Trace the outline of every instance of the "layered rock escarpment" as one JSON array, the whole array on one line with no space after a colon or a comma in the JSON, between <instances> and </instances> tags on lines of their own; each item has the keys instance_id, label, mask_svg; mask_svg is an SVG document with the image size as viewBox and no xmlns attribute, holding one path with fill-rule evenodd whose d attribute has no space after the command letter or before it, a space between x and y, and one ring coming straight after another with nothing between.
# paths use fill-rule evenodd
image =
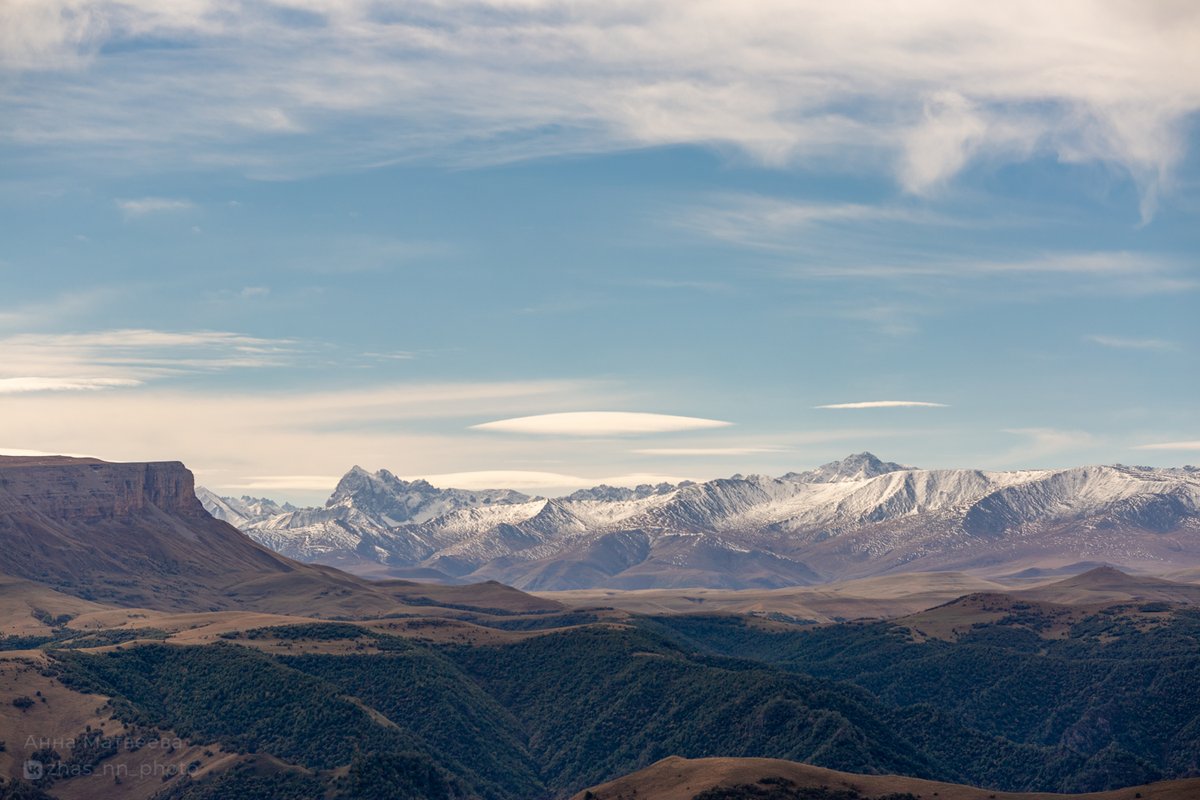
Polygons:
<instances>
[{"instance_id":1,"label":"layered rock escarpment","mask_svg":"<svg viewBox=\"0 0 1200 800\"><path fill-rule=\"evenodd\" d=\"M244 575L278 574L305 568L252 542L234 528L209 516L195 495L193 474L179 462L111 463L93 459L0 457L0 572L45 583L57 589L89 599L125 605L178 608L210 608L227 606L221 588Z\"/></svg>"},{"instance_id":2,"label":"layered rock escarpment","mask_svg":"<svg viewBox=\"0 0 1200 800\"><path fill-rule=\"evenodd\" d=\"M23 510L36 512L56 520L96 520L126 517L153 507L166 513L196 519L208 516L197 497L192 473L181 462L109 463L90 459L0 458L0 512Z\"/></svg>"}]
</instances>

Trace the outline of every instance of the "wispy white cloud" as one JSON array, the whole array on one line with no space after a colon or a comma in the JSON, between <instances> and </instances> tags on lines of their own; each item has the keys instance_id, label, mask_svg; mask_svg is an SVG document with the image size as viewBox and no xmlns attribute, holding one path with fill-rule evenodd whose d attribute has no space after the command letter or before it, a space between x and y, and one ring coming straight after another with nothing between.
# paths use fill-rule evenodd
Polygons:
<instances>
[{"instance_id":1,"label":"wispy white cloud","mask_svg":"<svg viewBox=\"0 0 1200 800\"><path fill-rule=\"evenodd\" d=\"M1152 254L1124 251L1051 253L1019 260L1005 261L984 261L968 262L965 266L974 271L989 273L1049 273L1095 275L1121 275L1158 273L1175 266L1174 262Z\"/></svg>"},{"instance_id":2,"label":"wispy white cloud","mask_svg":"<svg viewBox=\"0 0 1200 800\"><path fill-rule=\"evenodd\" d=\"M1151 254L1122 251L1096 251L1037 254L1009 260L984 260L943 255L918 261L822 267L809 268L808 273L816 276L878 278L906 278L926 276L940 277L951 276L966 278L984 276L1052 275L1146 280L1154 283L1148 291L1155 291L1169 280L1174 280L1173 289L1196 285L1184 278L1172 279L1172 275L1180 271L1181 265L1173 259Z\"/></svg>"},{"instance_id":3,"label":"wispy white cloud","mask_svg":"<svg viewBox=\"0 0 1200 800\"><path fill-rule=\"evenodd\" d=\"M887 400L865 401L821 405L813 407L819 409L866 409L912 407L933 407L940 408L949 406L941 403L921 401Z\"/></svg>"},{"instance_id":4,"label":"wispy white cloud","mask_svg":"<svg viewBox=\"0 0 1200 800\"><path fill-rule=\"evenodd\" d=\"M1150 338L1138 338L1095 334L1084 337L1086 340L1105 347L1119 349L1148 350L1178 350L1178 344L1166 340Z\"/></svg>"},{"instance_id":5,"label":"wispy white cloud","mask_svg":"<svg viewBox=\"0 0 1200 800\"><path fill-rule=\"evenodd\" d=\"M139 217L159 213L189 210L195 207L190 200L156 197L146 197L135 199L118 199L114 202L126 217Z\"/></svg>"},{"instance_id":6,"label":"wispy white cloud","mask_svg":"<svg viewBox=\"0 0 1200 800\"><path fill-rule=\"evenodd\" d=\"M378 352L370 351L362 354L364 358L383 361L407 361L416 358L416 354L412 352L408 351Z\"/></svg>"},{"instance_id":7,"label":"wispy white cloud","mask_svg":"<svg viewBox=\"0 0 1200 800\"><path fill-rule=\"evenodd\" d=\"M18 113L5 121L3 136L12 142L76 153L123 144L143 155L235 165L275 174L354 158L357 165L433 156L449 161L498 160L669 144L701 144L736 150L768 165L825 164L890 171L907 191L927 194L977 160L1012 161L1046 153L1068 162L1102 162L1125 170L1141 188L1143 216L1151 213L1185 151L1184 127L1200 105L1200 61L1194 39L1200 13L1193 4L1018 1L993 7L936 0L895 13L891 4L790 1L614 4L597 0L489 0L463 5L424 0L386 9L371 0L319 3L304 0L230 5L219 0L162 3L149 0L46 0L5 4L0 14L0 67L20 75L11 95ZM382 124L356 127L355 148L344 148L338 132L366 118ZM187 42L187 49L142 47L146 40Z\"/></svg>"},{"instance_id":8,"label":"wispy white cloud","mask_svg":"<svg viewBox=\"0 0 1200 800\"><path fill-rule=\"evenodd\" d=\"M986 143L990 127L987 119L974 102L956 91L938 91L926 97L921 119L903 134L903 154L900 165L900 179L903 186L911 192L921 194L934 190L954 176L964 166L975 151Z\"/></svg>"},{"instance_id":9,"label":"wispy white cloud","mask_svg":"<svg viewBox=\"0 0 1200 800\"><path fill-rule=\"evenodd\" d=\"M851 279L869 282L882 280L903 281L912 286L917 280L944 285L950 280L968 287L971 281L1002 281L1020 296L1028 297L1082 292L1134 296L1176 293L1200 289L1200 283L1193 275L1188 264L1174 258L1154 254L1122 251L1037 253L1008 260L988 260L952 255L939 255L907 260L880 260L873 263L819 264L794 267L790 272L798 277L828 279Z\"/></svg>"},{"instance_id":10,"label":"wispy white cloud","mask_svg":"<svg viewBox=\"0 0 1200 800\"><path fill-rule=\"evenodd\" d=\"M0 338L0 350L5 354L0 366L0 377L27 380L32 376L63 381L125 381L125 385L176 375L244 368L259 368L292 364L312 346L290 339L271 339L223 331L165 331L149 329L116 329L77 333L18 334Z\"/></svg>"},{"instance_id":11,"label":"wispy white cloud","mask_svg":"<svg viewBox=\"0 0 1200 800\"><path fill-rule=\"evenodd\" d=\"M873 205L859 203L796 201L761 195L740 194L713 197L706 203L683 211L672 221L683 228L711 237L744 245L774 250L791 251L804 244L815 227L842 229L852 226L860 234L866 225L881 226L897 224L948 225L950 221L927 210L897 204Z\"/></svg>"},{"instance_id":12,"label":"wispy white cloud","mask_svg":"<svg viewBox=\"0 0 1200 800\"><path fill-rule=\"evenodd\" d=\"M973 242L965 245L951 237L931 250L928 240L930 229L962 228L968 226L1029 226L1031 219L951 216L924 205L891 201L879 204L800 201L761 195L718 195L673 211L664 221L694 234L756 250L774 256L776 273L792 278L859 281L865 286L883 281L903 281L911 289L953 286L967 287L974 283L1021 282L1032 288L1058 290L1069 282L1072 293L1081 289L1110 293L1146 295L1200 289L1191 261L1167 254L1121 250L1019 252L1002 258L981 256Z\"/></svg>"},{"instance_id":13,"label":"wispy white cloud","mask_svg":"<svg viewBox=\"0 0 1200 800\"><path fill-rule=\"evenodd\" d=\"M142 385L141 381L128 379L106 378L54 378L32 377L18 377L14 378L0 378L0 395L36 392L81 391L93 391L117 388L125 388Z\"/></svg>"},{"instance_id":14,"label":"wispy white cloud","mask_svg":"<svg viewBox=\"0 0 1200 800\"><path fill-rule=\"evenodd\" d=\"M689 431L727 427L734 423L718 420L651 413L623 412L563 412L499 420L470 426L476 430L508 433L553 436L621 436Z\"/></svg>"},{"instance_id":15,"label":"wispy white cloud","mask_svg":"<svg viewBox=\"0 0 1200 800\"><path fill-rule=\"evenodd\" d=\"M1200 451L1200 440L1193 440L1191 441L1178 441L1153 443L1138 445L1132 449L1152 451Z\"/></svg>"}]
</instances>

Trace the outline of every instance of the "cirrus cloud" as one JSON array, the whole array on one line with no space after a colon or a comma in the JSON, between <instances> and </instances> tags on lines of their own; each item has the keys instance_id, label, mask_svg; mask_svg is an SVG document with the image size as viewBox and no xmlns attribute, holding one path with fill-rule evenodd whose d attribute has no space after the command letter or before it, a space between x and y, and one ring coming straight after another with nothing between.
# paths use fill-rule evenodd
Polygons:
<instances>
[{"instance_id":1,"label":"cirrus cloud","mask_svg":"<svg viewBox=\"0 0 1200 800\"><path fill-rule=\"evenodd\" d=\"M272 339L225 331L166 331L150 329L113 329L85 332L57 333L26 333L0 337L0 350L5 354L0 366L0 378L21 382L12 386L32 386L43 381L38 391L55 389L54 382L59 382L58 389L105 388L120 385L130 386L151 379L194 373L281 366L294 363L310 346L291 339ZM96 383L107 380L107 386Z\"/></svg>"},{"instance_id":2,"label":"cirrus cloud","mask_svg":"<svg viewBox=\"0 0 1200 800\"><path fill-rule=\"evenodd\" d=\"M992 5L936 0L897 8L886 1L828 4L815 0L609 3L602 0L484 0L469 4L418 0L392 8L370 0L164 3L147 0L39 0L0 8L0 71L14 76L6 98L15 111L0 127L3 140L64 155L123 154L128 162L178 159L242 166L267 175L433 158L466 164L689 143L733 150L769 166L824 165L889 172L900 186L917 195L934 191L976 162L1013 162L1048 156L1070 163L1101 163L1122 169L1140 188L1142 216L1149 217L1186 151L1186 126L1200 107L1200 49L1194 46L1200 11L1194 4L1024 0ZM342 132L355 129L355 148L345 148Z\"/></svg>"},{"instance_id":3,"label":"cirrus cloud","mask_svg":"<svg viewBox=\"0 0 1200 800\"><path fill-rule=\"evenodd\" d=\"M1190 441L1178 441L1154 443L1138 445L1133 448L1137 450L1158 451L1200 451L1200 440L1192 440Z\"/></svg>"},{"instance_id":4,"label":"cirrus cloud","mask_svg":"<svg viewBox=\"0 0 1200 800\"><path fill-rule=\"evenodd\" d=\"M1178 349L1178 345L1173 342L1161 339L1128 337L1096 334L1085 337L1087 341L1109 348L1139 350L1157 350L1161 351Z\"/></svg>"},{"instance_id":5,"label":"cirrus cloud","mask_svg":"<svg viewBox=\"0 0 1200 800\"><path fill-rule=\"evenodd\" d=\"M117 388L126 388L142 385L142 381L130 379L108 378L56 378L34 377L17 377L13 378L0 378L0 395L36 392L83 391L94 391Z\"/></svg>"},{"instance_id":6,"label":"cirrus cloud","mask_svg":"<svg viewBox=\"0 0 1200 800\"><path fill-rule=\"evenodd\" d=\"M194 204L189 200L155 197L146 197L137 199L119 199L114 202L126 217L138 217L156 213L169 212L188 210L194 208Z\"/></svg>"}]
</instances>

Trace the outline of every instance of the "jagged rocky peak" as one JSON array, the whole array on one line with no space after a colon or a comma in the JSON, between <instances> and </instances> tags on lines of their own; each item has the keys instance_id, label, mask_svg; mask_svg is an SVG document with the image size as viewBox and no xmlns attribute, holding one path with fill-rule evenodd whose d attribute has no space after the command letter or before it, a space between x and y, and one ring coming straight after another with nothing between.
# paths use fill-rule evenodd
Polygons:
<instances>
[{"instance_id":1,"label":"jagged rocky peak","mask_svg":"<svg viewBox=\"0 0 1200 800\"><path fill-rule=\"evenodd\" d=\"M370 472L359 465L354 465L340 480L326 505L331 507L348 498L365 499L374 494L384 493L389 494L386 487L390 484L403 483L386 470L381 470L375 473Z\"/></svg>"},{"instance_id":2,"label":"jagged rocky peak","mask_svg":"<svg viewBox=\"0 0 1200 800\"><path fill-rule=\"evenodd\" d=\"M793 472L783 476L784 479L803 483L830 483L863 480L894 472L914 469L916 467L883 461L869 451L850 455L843 459L822 465L812 470L801 472Z\"/></svg>"},{"instance_id":3,"label":"jagged rocky peak","mask_svg":"<svg viewBox=\"0 0 1200 800\"><path fill-rule=\"evenodd\" d=\"M633 488L612 486L603 484L591 488L579 490L561 499L567 501L595 501L616 502L642 499L653 496L667 494L679 488L694 484L690 481L685 481L679 484L672 484L665 482L654 485L650 484L642 484Z\"/></svg>"},{"instance_id":4,"label":"jagged rocky peak","mask_svg":"<svg viewBox=\"0 0 1200 800\"><path fill-rule=\"evenodd\" d=\"M238 497L223 497L202 486L196 486L196 494L207 511L214 517L240 527L262 519L299 510L296 506L286 502L281 504L268 498L245 495Z\"/></svg>"},{"instance_id":5,"label":"jagged rocky peak","mask_svg":"<svg viewBox=\"0 0 1200 800\"><path fill-rule=\"evenodd\" d=\"M422 522L457 509L500 503L520 503L530 499L527 495L508 489L499 489L475 491L436 487L423 479L407 481L384 469L372 473L357 465L344 475L326 504L326 509L351 508L378 518L382 522L389 525L410 522Z\"/></svg>"}]
</instances>

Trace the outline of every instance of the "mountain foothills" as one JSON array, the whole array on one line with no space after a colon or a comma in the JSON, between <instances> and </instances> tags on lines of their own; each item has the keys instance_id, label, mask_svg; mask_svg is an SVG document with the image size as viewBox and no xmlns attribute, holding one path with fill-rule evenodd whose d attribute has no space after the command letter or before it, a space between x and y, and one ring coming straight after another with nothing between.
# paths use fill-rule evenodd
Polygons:
<instances>
[{"instance_id":1,"label":"mountain foothills","mask_svg":"<svg viewBox=\"0 0 1200 800\"><path fill-rule=\"evenodd\" d=\"M141 800L371 800L386 798L517 800L915 800L1047 799L1045 792L1110 792L1092 798L1178 800L1200 797L1200 587L1101 567L1079 574L969 583L979 589L907 614L901 602L872 619L816 626L760 606L761 613L634 613L596 604L567 606L491 582L446 586L393 579L372 581L275 553L205 512L193 490L191 474L178 463L124 464L57 458L0 461L0 799L137 798ZM527 505L635 506L683 520L681 497L750 485L838 486L851 495L881 479L927 481L929 474L863 459L799 479L740 479L693 486L591 491L560 501L523 499L510 492L446 492L356 470L344 483L346 502L324 508L331 526L374 497L371 515L388 539L439 521L502 514ZM1163 494L1178 498L1193 478L1189 471L1161 471ZM1150 471L1099 468L1141 483L1153 480ZM881 596L888 579L871 579L862 591ZM718 507L695 502L693 521ZM1184 543L1186 526L1161 534ZM1090 535L1106 531L1089 511ZM276 516L320 513L279 507Z\"/></svg>"},{"instance_id":2,"label":"mountain foothills","mask_svg":"<svg viewBox=\"0 0 1200 800\"><path fill-rule=\"evenodd\" d=\"M776 478L753 475L697 483L619 488L602 486L558 498L533 498L508 490L478 492L435 488L423 480L405 481L384 470L372 473L356 467L347 473L323 508L297 509L254 498L222 498L202 489L200 496L210 513L239 527L259 543L298 560L337 566L361 574L452 581L495 580L530 591L696 587L742 589L796 586L901 572L963 570L996 575L1090 561L1157 573L1200 565L1200 469L1103 466L1009 472L974 470L924 470L883 461L866 452L821 467Z\"/></svg>"}]
</instances>

